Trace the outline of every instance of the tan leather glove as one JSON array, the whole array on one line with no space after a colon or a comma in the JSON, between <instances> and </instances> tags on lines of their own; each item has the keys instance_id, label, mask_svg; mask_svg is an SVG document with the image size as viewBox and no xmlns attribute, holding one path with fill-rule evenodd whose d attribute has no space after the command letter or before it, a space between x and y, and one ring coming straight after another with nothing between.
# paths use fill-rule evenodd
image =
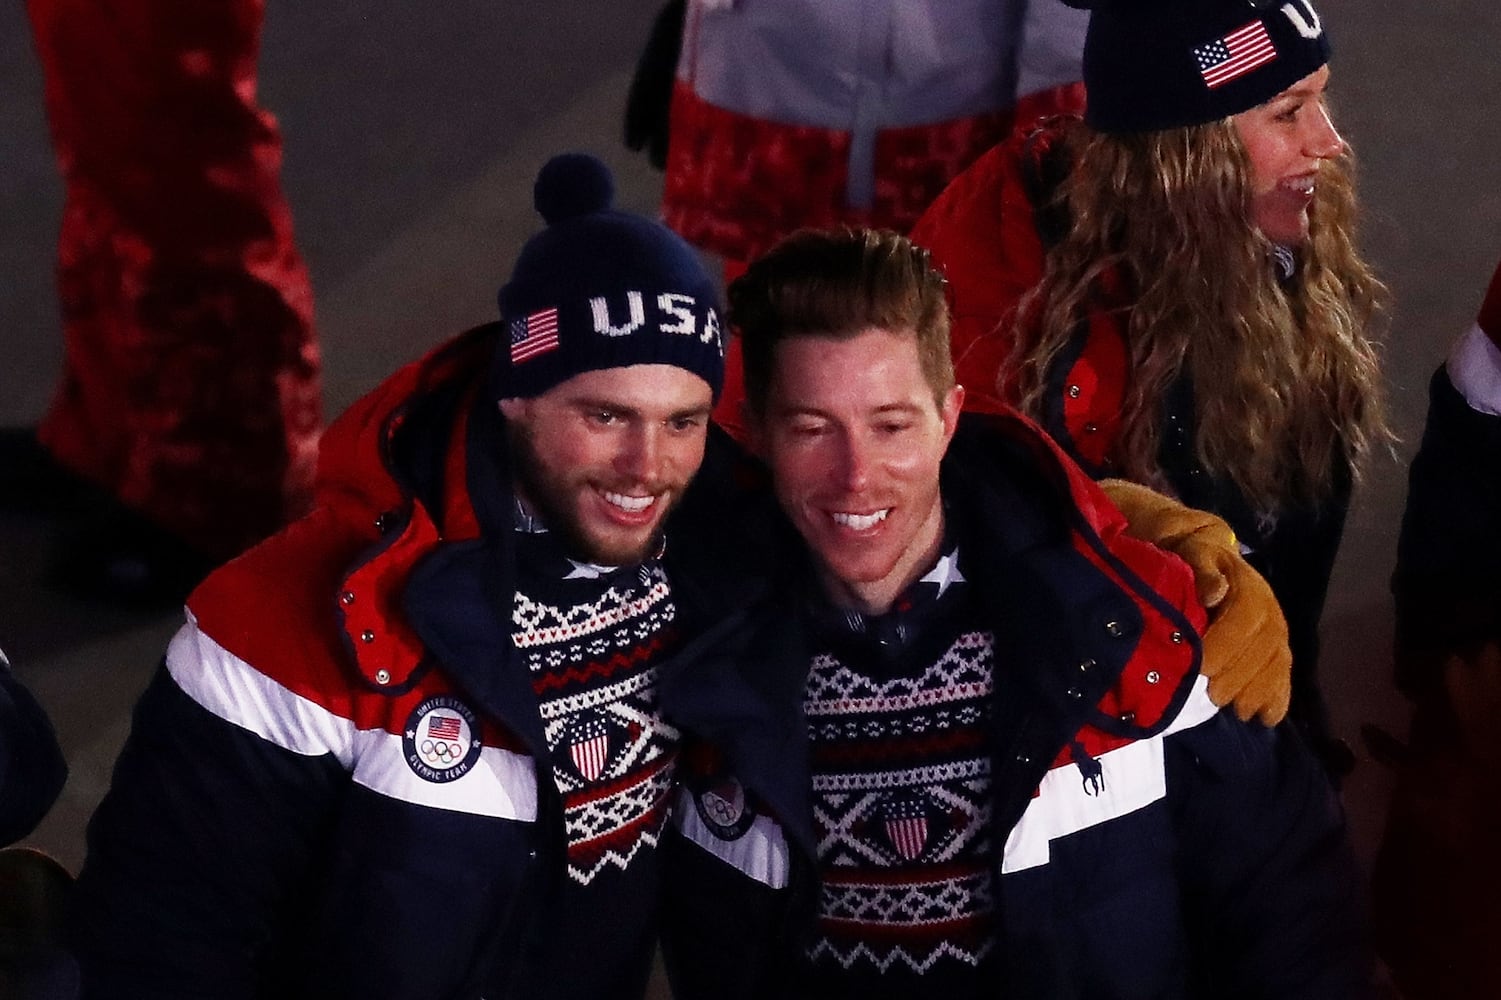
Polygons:
<instances>
[{"instance_id":1,"label":"tan leather glove","mask_svg":"<svg viewBox=\"0 0 1501 1000\"><path fill-rule=\"evenodd\" d=\"M1273 726L1286 716L1291 696L1291 656L1286 621L1268 583L1243 559L1233 532L1221 518L1186 506L1139 484L1113 478L1099 483L1128 520L1128 536L1151 543L1182 558L1193 571L1199 599L1210 615L1203 637L1202 671L1208 680L1208 694L1217 706L1232 705L1237 716L1245 722L1255 718Z\"/></svg>"}]
</instances>

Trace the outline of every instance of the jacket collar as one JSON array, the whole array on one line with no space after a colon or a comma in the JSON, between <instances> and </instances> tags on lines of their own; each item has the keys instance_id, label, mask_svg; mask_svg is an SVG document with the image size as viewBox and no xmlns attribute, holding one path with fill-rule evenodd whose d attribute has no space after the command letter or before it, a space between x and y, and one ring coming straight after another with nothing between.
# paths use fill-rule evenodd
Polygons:
<instances>
[{"instance_id":1,"label":"jacket collar","mask_svg":"<svg viewBox=\"0 0 1501 1000\"><path fill-rule=\"evenodd\" d=\"M407 690L416 682L423 658L423 643L402 608L402 594L412 569L444 541L476 537L479 529L463 484L466 400L474 394L482 360L493 352L499 324L491 324L464 334L397 372L356 403L329 428L321 445L318 496L320 505L339 512L363 548L351 562L337 590L335 613L351 664L372 689L393 694Z\"/></svg>"},{"instance_id":2,"label":"jacket collar","mask_svg":"<svg viewBox=\"0 0 1501 1000\"><path fill-rule=\"evenodd\" d=\"M332 427L325 443L321 489L328 499L368 517L369 546L350 566L340 589L337 609L352 662L371 688L393 695L411 689L435 660L449 679L537 752L546 748L527 676L513 667L509 628L515 560L504 418L482 390L482 376L497 341L498 323L472 330L399 372L358 403Z\"/></svg>"}]
</instances>

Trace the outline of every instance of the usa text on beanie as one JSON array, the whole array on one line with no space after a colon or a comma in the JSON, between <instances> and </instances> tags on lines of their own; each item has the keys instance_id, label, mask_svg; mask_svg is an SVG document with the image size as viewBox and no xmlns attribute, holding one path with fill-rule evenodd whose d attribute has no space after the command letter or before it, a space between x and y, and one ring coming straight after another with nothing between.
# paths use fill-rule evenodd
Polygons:
<instances>
[{"instance_id":1,"label":"usa text on beanie","mask_svg":"<svg viewBox=\"0 0 1501 1000\"><path fill-rule=\"evenodd\" d=\"M606 165L586 154L564 154L551 159L538 174L534 190L534 204L549 226L528 241L518 258L509 282L501 288L497 299L508 336L492 366L491 389L496 398L533 397L584 371L655 363L675 365L703 378L717 396L722 382L724 349L716 287L689 244L657 222L612 208L613 181Z\"/></svg>"}]
</instances>

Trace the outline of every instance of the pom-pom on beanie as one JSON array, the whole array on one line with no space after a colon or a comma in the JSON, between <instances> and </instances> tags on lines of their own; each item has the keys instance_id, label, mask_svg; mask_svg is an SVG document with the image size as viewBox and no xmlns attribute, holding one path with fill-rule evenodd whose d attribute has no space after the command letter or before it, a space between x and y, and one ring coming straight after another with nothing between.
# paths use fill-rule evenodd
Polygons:
<instances>
[{"instance_id":1,"label":"pom-pom on beanie","mask_svg":"<svg viewBox=\"0 0 1501 1000\"><path fill-rule=\"evenodd\" d=\"M1257 107L1327 63L1330 45L1312 0L1065 0L1070 6L1091 9L1082 72L1087 93L1086 123L1099 132L1112 134L1160 130L1209 123Z\"/></svg>"},{"instance_id":2,"label":"pom-pom on beanie","mask_svg":"<svg viewBox=\"0 0 1501 1000\"><path fill-rule=\"evenodd\" d=\"M650 363L676 365L704 379L717 399L723 379L724 347L716 287L692 247L660 223L612 208L614 184L607 166L586 154L562 154L543 165L534 185L534 205L548 225L524 244L509 281L499 290L498 303L505 332L490 374L493 398L533 398L581 372Z\"/></svg>"}]
</instances>

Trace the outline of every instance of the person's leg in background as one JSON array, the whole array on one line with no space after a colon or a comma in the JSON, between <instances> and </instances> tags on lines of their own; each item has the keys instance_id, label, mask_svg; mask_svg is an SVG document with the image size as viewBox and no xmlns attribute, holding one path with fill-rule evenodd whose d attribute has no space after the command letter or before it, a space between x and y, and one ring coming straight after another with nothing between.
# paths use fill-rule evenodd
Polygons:
<instances>
[{"instance_id":1,"label":"person's leg in background","mask_svg":"<svg viewBox=\"0 0 1501 1000\"><path fill-rule=\"evenodd\" d=\"M44 73L49 120L66 192L58 255L65 359L57 392L36 434L47 454L65 469L106 490L125 511L73 548L71 583L128 598L131 588L183 590L198 573L277 529L309 503L320 426L319 367L308 273L293 245L290 213L279 183L281 147L274 119L256 105L255 80L264 0L208 0L191 4L149 0L28 0L28 11Z\"/></svg>"}]
</instances>

